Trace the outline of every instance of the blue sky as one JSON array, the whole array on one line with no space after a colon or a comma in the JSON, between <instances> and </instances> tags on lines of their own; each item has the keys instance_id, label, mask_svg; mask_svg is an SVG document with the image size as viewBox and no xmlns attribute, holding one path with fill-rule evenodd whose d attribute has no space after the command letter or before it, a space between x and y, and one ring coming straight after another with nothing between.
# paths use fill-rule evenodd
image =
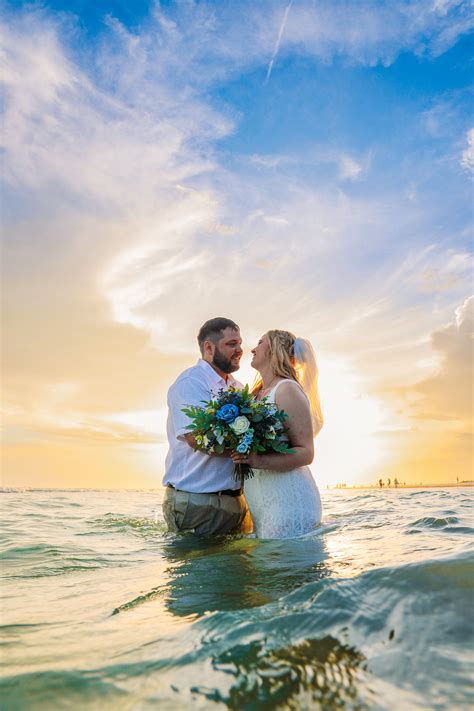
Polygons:
<instances>
[{"instance_id":1,"label":"blue sky","mask_svg":"<svg viewBox=\"0 0 474 711\"><path fill-rule=\"evenodd\" d=\"M240 322L247 349L268 327L288 328L312 339L321 361L321 388L326 394L327 427L321 436L322 464L352 481L373 477L376 471L435 471L438 479L450 474L449 461L468 463L468 383L474 301L472 294L472 172L474 164L474 130L472 118L472 12L463 0L350 0L123 2L5 3L4 227L5 324L10 336L3 363L8 382L7 418L17 440L28 446L30 436L48 446L60 446L65 436L81 441L97 432L111 448L119 434L124 447L142 446L154 472L162 467L163 415L167 384L195 355L195 331L216 309ZM352 443L347 460L360 461L356 472L346 473L344 461L334 464L334 448L341 431ZM363 451L368 444L376 455L364 469ZM368 423L356 437L351 429L354 419ZM443 434L442 452L432 448Z\"/></svg>"}]
</instances>

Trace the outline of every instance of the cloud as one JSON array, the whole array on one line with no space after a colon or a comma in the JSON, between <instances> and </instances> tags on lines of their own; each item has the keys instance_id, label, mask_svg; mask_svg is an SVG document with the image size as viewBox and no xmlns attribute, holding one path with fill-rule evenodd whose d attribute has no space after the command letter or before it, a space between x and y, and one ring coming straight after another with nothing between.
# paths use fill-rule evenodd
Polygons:
<instances>
[{"instance_id":1,"label":"cloud","mask_svg":"<svg viewBox=\"0 0 474 711\"><path fill-rule=\"evenodd\" d=\"M455 311L455 317L450 323L432 332L429 345L436 357L429 376L410 385L394 390L393 394L401 399L400 416L409 427L408 431L395 433L392 442L382 433L386 449L392 451L384 471L387 476L400 476L409 481L426 483L430 481L447 482L472 478L473 361L474 297L470 296Z\"/></svg>"},{"instance_id":2,"label":"cloud","mask_svg":"<svg viewBox=\"0 0 474 711\"><path fill-rule=\"evenodd\" d=\"M340 177L344 180L358 180L361 176L364 169L362 165L348 155L342 155L340 159Z\"/></svg>"},{"instance_id":3,"label":"cloud","mask_svg":"<svg viewBox=\"0 0 474 711\"><path fill-rule=\"evenodd\" d=\"M474 128L471 128L467 134L467 141L468 145L463 152L460 162L461 166L466 170L470 172L474 172Z\"/></svg>"},{"instance_id":4,"label":"cloud","mask_svg":"<svg viewBox=\"0 0 474 711\"><path fill-rule=\"evenodd\" d=\"M285 33L279 51L289 48L330 61L336 56L341 56L360 63L372 65L378 63L391 64L399 53L405 51L425 52L437 56L451 47L461 35L469 32L473 23L468 2L434 3L430 0L421 0L417 2L400 1L381 4L375 0L365 0L355 3L344 0L314 2L299 2L294 5L285 27Z\"/></svg>"},{"instance_id":5,"label":"cloud","mask_svg":"<svg viewBox=\"0 0 474 711\"><path fill-rule=\"evenodd\" d=\"M454 252L451 250L446 253L442 264L435 266L433 265L424 267L419 275L419 287L422 292L435 293L451 291L457 287L464 285L468 279L474 267L474 259L472 255L466 252Z\"/></svg>"},{"instance_id":6,"label":"cloud","mask_svg":"<svg viewBox=\"0 0 474 711\"><path fill-rule=\"evenodd\" d=\"M462 422L468 421L472 418L473 402L473 392L472 387L473 377L474 315L474 296L470 296L456 309L454 321L443 327L434 331L431 336L431 345L439 360L439 366L433 375L415 384L406 392L417 397L411 408L416 418L425 419L449 419Z\"/></svg>"},{"instance_id":7,"label":"cloud","mask_svg":"<svg viewBox=\"0 0 474 711\"><path fill-rule=\"evenodd\" d=\"M10 189L28 188L31 209L57 213L36 230L37 266L44 279L30 279L25 262L18 258L19 241L12 238L12 277L24 285L15 287L19 304L29 299L45 317L56 292L65 284L69 295L58 323L67 323L67 309L76 315L92 343L107 329L141 329L143 341L151 334L153 345L163 352L193 349L195 328L217 304L244 319L250 310L264 323L271 305L285 322L306 320L298 313L311 303L318 325L311 328L314 332L334 329L334 302L343 314L348 293L359 292L359 313L386 299L386 286L377 285L370 294L359 286L373 270L364 256L368 244L390 244L394 225L406 232L409 214L400 222L398 201L351 197L337 187L312 186L286 174L300 164L299 156L252 156L252 162L280 169L264 182L243 170L240 175L220 164L213 144L232 130L232 123L208 106L198 91L184 84L185 68L204 51L191 18L207 37L218 31L228 14L209 14L205 4L168 12L158 7L153 18L137 35L111 20L93 65L74 62L74 52L60 42L61 24L42 13L16 17L6 47L11 69L7 78L6 153L7 181ZM316 160L333 164L340 180L352 182L366 172L368 162L329 148L317 150ZM275 278L295 293L290 301L260 281L261 264L270 265ZM362 6L379 29L379 10L366 3ZM11 233L22 234L26 245L29 226L12 224ZM320 3L317 11L333 18L334 5ZM311 14L313 6L297 4L287 18L293 23L293 10L299 8ZM58 270L66 271L55 289L43 282L58 279ZM170 88L168 74L177 71L176 84ZM191 46L183 56L179 48L189 39ZM224 291L219 281L224 272L228 287ZM332 305L330 318L324 310L329 301ZM39 81L37 67L41 67L44 81ZM235 298L235 285L239 285L239 299ZM427 275L424 284L436 281ZM331 21L323 31L331 32ZM57 364L57 355L48 355Z\"/></svg>"},{"instance_id":8,"label":"cloud","mask_svg":"<svg viewBox=\"0 0 474 711\"><path fill-rule=\"evenodd\" d=\"M127 445L153 445L166 441L163 433L153 432L148 433L137 431L137 427L127 427L123 425L105 426L103 420L99 419L95 421L87 417L69 425L55 423L49 426L40 423L38 419L34 419L29 427L25 424L19 425L17 419L15 427L5 429L4 436L6 441L16 445L34 440L52 442L81 441L96 445L104 444Z\"/></svg>"},{"instance_id":9,"label":"cloud","mask_svg":"<svg viewBox=\"0 0 474 711\"><path fill-rule=\"evenodd\" d=\"M5 179L9 185L34 190L58 188L60 197L65 193L86 200L90 209L92 200L98 210L112 203L113 208L130 209L148 208L161 190L212 168L208 152L201 150L206 143L223 136L231 129L231 124L196 97L183 90L168 91L157 78L149 74L150 63L159 57L145 56L149 38L134 38L115 22L111 26L108 44L92 66L81 68L71 58L71 51L60 42L61 25L50 17L34 13L19 16L12 21L10 31L3 39L8 69L5 76L6 108L4 116ZM111 43L120 57L120 70L115 56L112 63L118 72L115 86L110 86L110 66L105 70ZM199 136L200 146L190 147L190 140ZM137 63L135 55L142 47L144 55ZM132 180L135 188L131 196L130 187Z\"/></svg>"},{"instance_id":10,"label":"cloud","mask_svg":"<svg viewBox=\"0 0 474 711\"><path fill-rule=\"evenodd\" d=\"M265 155L253 154L248 157L248 161L253 164L264 168L268 168L272 169L277 167L283 163L288 162L289 158L287 156L277 155Z\"/></svg>"},{"instance_id":11,"label":"cloud","mask_svg":"<svg viewBox=\"0 0 474 711\"><path fill-rule=\"evenodd\" d=\"M71 18L37 9L11 13L5 37L4 189L8 194L4 232L4 374L9 426L46 440L93 440L104 444L149 442L132 424L110 424L112 414L163 407L167 385L197 357L195 337L198 326L217 311L240 322L247 348L265 327L287 327L315 340L318 350L342 355L356 366L368 388L398 384L413 371L413 362L430 356L429 334L439 326L469 279L463 249L446 250L436 244L429 213L407 204L398 183L383 190L369 185L369 159L349 145L315 146L304 155L262 152L232 163L218 142L233 133L237 116L227 107L213 108L207 89L257 66L263 71L274 48L287 2L250 4L246 14L235 4L181 3L160 7L133 32L111 18L92 48L84 48L79 28ZM434 41L456 17L461 32L462 5L394 3L384 8L377 3L299 2L292 6L277 51L309 55L325 62L341 56L362 63L391 62L400 50L434 51Z\"/></svg>"},{"instance_id":12,"label":"cloud","mask_svg":"<svg viewBox=\"0 0 474 711\"><path fill-rule=\"evenodd\" d=\"M353 365L365 380L367 389L377 397L391 400L428 376L438 367L442 355L432 349L431 334L439 328L440 323L448 321L454 307L471 287L471 255L451 249L445 250L433 244L416 249L399 249L393 255L373 266L371 275L356 281L349 275L349 289L340 297L338 289L330 309L335 321L331 325L324 321L322 334L325 350L342 354L350 342L350 357ZM344 279L344 273L338 273L335 280ZM410 233L411 227L408 223L405 230ZM397 231L402 229L398 223Z\"/></svg>"},{"instance_id":13,"label":"cloud","mask_svg":"<svg viewBox=\"0 0 474 711\"><path fill-rule=\"evenodd\" d=\"M84 52L77 55L74 46L75 28L63 17L36 10L11 15L9 31L3 39L6 60L4 130L4 189L10 197L4 221L4 302L3 325L7 343L2 357L7 401L31 406L49 401L49 388L64 380L75 384L62 405L75 411L106 411L111 408L125 409L148 398L164 398L160 379L170 380L183 360L160 355L150 347L148 331L136 330L133 317L127 322L119 301L131 296L130 312L134 310L134 289L125 292L118 276L124 259L140 278L151 244L163 249L168 245L168 262L161 267L160 278L167 283L183 267L176 255L186 248L188 236L207 224L215 236L222 234L220 213L210 193L184 185L214 169L210 144L230 130L231 124L189 90L170 89L150 70L157 58L150 48L150 37L137 38L112 21L93 58ZM147 282L151 303L163 285ZM115 289L110 309L107 289Z\"/></svg>"}]
</instances>

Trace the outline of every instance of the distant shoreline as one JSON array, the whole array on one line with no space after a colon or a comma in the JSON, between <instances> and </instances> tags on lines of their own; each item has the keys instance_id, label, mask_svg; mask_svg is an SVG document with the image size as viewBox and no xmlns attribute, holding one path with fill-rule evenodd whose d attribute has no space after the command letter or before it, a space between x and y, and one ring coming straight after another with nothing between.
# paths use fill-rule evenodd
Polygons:
<instances>
[{"instance_id":1,"label":"distant shoreline","mask_svg":"<svg viewBox=\"0 0 474 711\"><path fill-rule=\"evenodd\" d=\"M384 484L381 488L379 485L359 485L343 486L339 485L333 486L327 486L327 489L332 490L352 490L356 489L361 490L387 490L410 489L441 488L455 488L474 487L474 481L470 481L466 482L441 484L408 484L404 485L400 484L397 486L392 485L388 486Z\"/></svg>"},{"instance_id":2,"label":"distant shoreline","mask_svg":"<svg viewBox=\"0 0 474 711\"><path fill-rule=\"evenodd\" d=\"M43 492L85 492L89 491L94 492L114 492L121 493L130 492L155 493L163 491L165 487L160 486L155 488L105 488L57 487L4 486L0 488L0 493ZM321 487L321 490L340 491L369 490L369 491L419 489L440 488L474 488L474 481L465 482L440 484L412 484L393 486L364 485L365 484L358 485L342 486L340 485Z\"/></svg>"}]
</instances>

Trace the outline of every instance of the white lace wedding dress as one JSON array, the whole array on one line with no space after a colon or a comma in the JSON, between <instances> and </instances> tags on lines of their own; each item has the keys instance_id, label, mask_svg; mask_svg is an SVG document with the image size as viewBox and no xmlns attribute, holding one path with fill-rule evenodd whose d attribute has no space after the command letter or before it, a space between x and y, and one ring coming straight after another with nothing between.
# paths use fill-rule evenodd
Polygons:
<instances>
[{"instance_id":1,"label":"white lace wedding dress","mask_svg":"<svg viewBox=\"0 0 474 711\"><path fill-rule=\"evenodd\" d=\"M296 537L307 533L316 527L321 521L322 511L320 495L309 468L305 466L292 470L283 472L264 469L254 469L254 476L246 480L244 486L244 493L254 525L254 532L258 538L277 539ZM267 397L270 402L274 402L276 392L280 384L288 381L282 380L271 390Z\"/></svg>"}]
</instances>

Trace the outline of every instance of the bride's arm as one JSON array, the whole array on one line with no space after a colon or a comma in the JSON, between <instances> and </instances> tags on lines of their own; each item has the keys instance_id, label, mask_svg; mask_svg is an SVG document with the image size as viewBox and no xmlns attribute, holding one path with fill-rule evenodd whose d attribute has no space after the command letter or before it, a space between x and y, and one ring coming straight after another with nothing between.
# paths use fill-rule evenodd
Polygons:
<instances>
[{"instance_id":1,"label":"bride's arm","mask_svg":"<svg viewBox=\"0 0 474 711\"><path fill-rule=\"evenodd\" d=\"M298 386L290 382L285 382L280 385L277 392L276 403L279 409L284 410L288 415L286 426L289 439L289 446L294 450L294 454L286 454L272 453L260 454L250 453L246 455L240 455L232 452L232 458L235 463L248 463L252 468L263 469L285 472L311 463L314 457L314 442L310 408L306 396Z\"/></svg>"}]
</instances>

